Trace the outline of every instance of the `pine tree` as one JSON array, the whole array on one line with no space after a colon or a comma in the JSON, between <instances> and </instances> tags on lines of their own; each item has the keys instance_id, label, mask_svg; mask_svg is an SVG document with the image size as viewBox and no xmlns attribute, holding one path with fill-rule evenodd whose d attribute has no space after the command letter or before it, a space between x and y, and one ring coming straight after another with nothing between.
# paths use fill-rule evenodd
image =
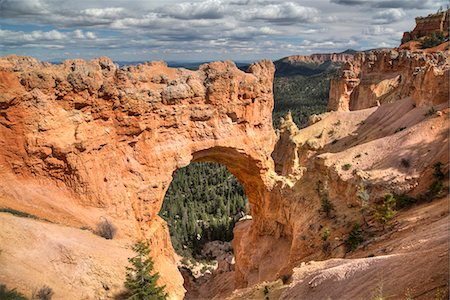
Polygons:
<instances>
[{"instance_id":1,"label":"pine tree","mask_svg":"<svg viewBox=\"0 0 450 300\"><path fill-rule=\"evenodd\" d=\"M132 266L127 268L127 272L125 285L128 290L129 300L164 300L168 297L164 290L166 286L158 286L157 281L160 277L158 273L153 273L153 268L154 264L150 255L150 251L148 245L141 240L132 246L132 250L138 254L134 257L128 259Z\"/></svg>"}]
</instances>

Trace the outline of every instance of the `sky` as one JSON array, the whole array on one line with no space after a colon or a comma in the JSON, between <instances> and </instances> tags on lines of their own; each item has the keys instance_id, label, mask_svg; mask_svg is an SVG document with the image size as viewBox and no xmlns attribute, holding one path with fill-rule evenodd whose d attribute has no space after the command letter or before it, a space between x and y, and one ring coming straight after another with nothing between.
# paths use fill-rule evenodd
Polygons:
<instances>
[{"instance_id":1,"label":"sky","mask_svg":"<svg viewBox=\"0 0 450 300\"><path fill-rule=\"evenodd\" d=\"M403 32L414 29L416 16L425 16L446 5L446 0L294 0L286 1L264 0L208 0L204 1L188 0L134 0L0 0L0 56L11 54L28 55L47 61L58 61L69 58L80 58L89 59L101 56L108 56L117 61L165 60L170 61L202 61L219 60L252 61L265 58L276 59L290 55L338 52L348 49L363 50L375 48L398 46Z\"/></svg>"}]
</instances>

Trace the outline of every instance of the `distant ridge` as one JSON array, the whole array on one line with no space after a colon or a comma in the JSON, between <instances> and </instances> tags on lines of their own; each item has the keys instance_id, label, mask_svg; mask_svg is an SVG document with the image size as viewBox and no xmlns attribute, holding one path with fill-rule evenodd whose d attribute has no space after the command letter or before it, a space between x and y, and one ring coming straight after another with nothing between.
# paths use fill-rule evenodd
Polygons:
<instances>
[{"instance_id":1,"label":"distant ridge","mask_svg":"<svg viewBox=\"0 0 450 300\"><path fill-rule=\"evenodd\" d=\"M307 55L294 55L283 58L274 62L276 69L276 76L289 76L298 75L311 76L320 74L337 68L344 63L353 60L354 55L357 51L348 48L346 51L339 53L327 53Z\"/></svg>"}]
</instances>

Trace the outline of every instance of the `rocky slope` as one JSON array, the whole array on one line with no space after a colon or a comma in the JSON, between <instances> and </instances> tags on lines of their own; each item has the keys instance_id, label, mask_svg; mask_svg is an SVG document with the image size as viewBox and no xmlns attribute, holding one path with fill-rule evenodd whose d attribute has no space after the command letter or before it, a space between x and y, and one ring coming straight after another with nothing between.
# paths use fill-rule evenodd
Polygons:
<instances>
[{"instance_id":1,"label":"rocky slope","mask_svg":"<svg viewBox=\"0 0 450 300\"><path fill-rule=\"evenodd\" d=\"M387 193L406 194L416 197L427 195L435 179L433 166L440 161L444 173L448 174L448 106L444 98L448 91L448 52L430 56L418 53L381 51L363 55L350 65L356 76L343 72L342 87L352 75L359 80L345 100L349 87L332 92L339 96L330 100L330 108L338 110L312 118L309 126L300 131L288 116L281 125L277 138L271 125L273 64L265 61L252 65L247 73L241 72L230 62L205 64L197 71L168 68L162 63L151 63L119 70L106 57L91 62L67 61L61 65L44 64L30 58L7 57L0 60L0 171L3 179L0 183L0 205L22 210L70 227L93 226L102 217L108 217L119 229L117 239L147 238L151 244L157 268L173 299L180 299L184 293L182 278L176 267L166 225L157 215L173 172L192 161L214 161L224 164L242 182L252 207L252 217L236 224L234 235L235 270L216 277L225 281L230 290L219 289L219 280L208 288L224 295L234 288L245 288L264 281L292 280L288 290L280 291L278 297L320 299L327 294L326 282L336 286L336 280L357 287L360 273L376 277L388 266L394 265L402 271L388 274L399 282L404 274L434 278L413 292L413 297L445 285L448 274L448 261L442 258L449 247L442 235L448 213L442 200L433 199L433 225L417 228L419 238L432 241L434 254L417 261L410 258L423 253L425 245L407 245L416 242L414 233L407 233L409 218L418 219L423 213L399 212L391 222L404 232L397 237L391 226L384 228L375 222L373 214L363 215L359 192L363 189L369 196L364 206L371 212ZM345 241L355 223L362 223L366 243L348 256ZM22 275L4 276L0 268L0 274L7 284L15 287ZM332 258L356 258L311 264L304 268L301 263ZM312 292L305 288L305 278L317 288ZM323 207L324 197L333 206L327 213ZM370 254L375 256L373 260L356 260ZM92 290L99 288L97 283L86 283ZM396 251L382 251L388 245ZM57 270L48 276L61 276ZM35 251L46 251L44 245ZM441 192L430 198L442 197ZM347 275L346 270L358 270Z\"/></svg>"},{"instance_id":2,"label":"rocky slope","mask_svg":"<svg viewBox=\"0 0 450 300\"><path fill-rule=\"evenodd\" d=\"M1 267L0 282L5 283L10 287L18 287L25 296L30 297L34 289L38 289L44 285L50 286L56 295L52 299L101 299L112 298L123 291L123 281L126 272L127 258L135 255L129 248L130 242L124 239L114 240L106 240L86 230L80 230L76 228L13 216L7 213L0 213L0 238L1 242L0 263Z\"/></svg>"},{"instance_id":3,"label":"rocky slope","mask_svg":"<svg viewBox=\"0 0 450 300\"><path fill-rule=\"evenodd\" d=\"M421 299L448 299L448 241L447 228L449 220L447 198L437 201L399 213L395 223L375 240L369 243L345 258L333 258L321 261L305 261L294 268L292 276L285 285L281 279L271 282L263 282L248 288L237 290L227 297L219 296L214 299L263 299L267 297L272 300L281 299Z\"/></svg>"}]
</instances>

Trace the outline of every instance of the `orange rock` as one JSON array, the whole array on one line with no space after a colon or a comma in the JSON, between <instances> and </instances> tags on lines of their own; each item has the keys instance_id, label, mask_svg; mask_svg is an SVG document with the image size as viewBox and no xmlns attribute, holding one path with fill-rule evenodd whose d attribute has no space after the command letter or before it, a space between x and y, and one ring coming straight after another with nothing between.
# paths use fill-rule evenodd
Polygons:
<instances>
[{"instance_id":1,"label":"orange rock","mask_svg":"<svg viewBox=\"0 0 450 300\"><path fill-rule=\"evenodd\" d=\"M419 51L412 52L404 50L393 50L372 51L365 53L358 53L352 63L348 63L343 66L338 77L331 80L330 95L328 106L328 110L344 111L364 109L386 103L390 103L411 96L417 106L436 105L448 101L450 58L449 51L428 53Z\"/></svg>"},{"instance_id":2,"label":"orange rock","mask_svg":"<svg viewBox=\"0 0 450 300\"><path fill-rule=\"evenodd\" d=\"M161 274L161 282L167 286L173 299L183 296L183 280L177 268L166 223L157 215L174 171L194 161L214 161L224 164L243 183L256 216L262 209L261 196L272 182L266 173L274 167L270 156L276 139L272 124L272 82L275 66L268 60L251 65L248 73L241 72L232 62L218 62L202 65L198 71L168 68L164 62L149 63L119 69L110 59L103 57L92 61L70 60L58 65L43 63L28 57L9 56L0 59L0 168L6 179L1 182L0 204L30 211L47 219L69 225L86 224L94 227L99 215L108 216L119 228L119 236L149 239L155 262L155 267ZM19 187L39 186L40 193L32 210L28 189Z\"/></svg>"}]
</instances>

